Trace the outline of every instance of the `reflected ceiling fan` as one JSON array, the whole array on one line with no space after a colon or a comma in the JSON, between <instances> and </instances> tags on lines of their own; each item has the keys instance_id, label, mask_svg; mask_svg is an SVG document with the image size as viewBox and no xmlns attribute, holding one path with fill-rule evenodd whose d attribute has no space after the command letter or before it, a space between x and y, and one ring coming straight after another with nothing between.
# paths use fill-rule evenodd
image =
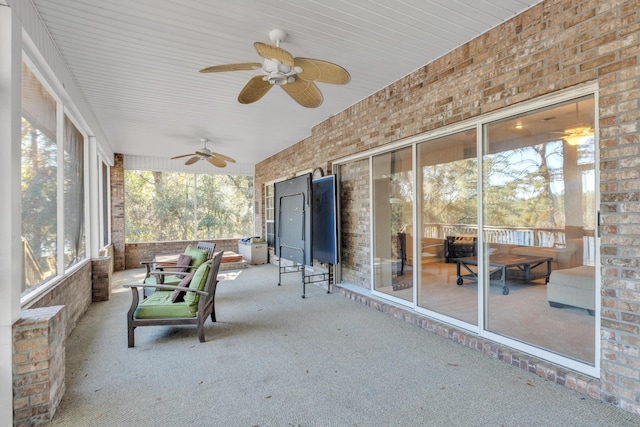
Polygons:
<instances>
[{"instance_id":1,"label":"reflected ceiling fan","mask_svg":"<svg viewBox=\"0 0 640 427\"><path fill-rule=\"evenodd\" d=\"M580 123L570 128L566 128L561 132L551 132L553 133L562 135L560 138L566 141L569 145L576 146L584 143L594 136L594 128L589 124L581 122L581 116L579 110L579 101L575 101L575 118L571 119L571 122Z\"/></svg>"},{"instance_id":2,"label":"reflected ceiling fan","mask_svg":"<svg viewBox=\"0 0 640 427\"><path fill-rule=\"evenodd\" d=\"M293 57L290 53L280 47L280 43L286 39L287 33L278 29L270 31L270 37L275 46L255 41L254 46L258 54L265 59L262 63L257 62L230 64L207 67L200 70L201 73L253 70L261 70L263 74L253 77L244 87L238 97L238 101L243 104L248 104L258 101L274 86L279 86L302 106L312 108L317 107L323 103L323 96L314 82L337 84L347 84L350 80L350 74L342 67L333 63L314 59Z\"/></svg>"},{"instance_id":3,"label":"reflected ceiling fan","mask_svg":"<svg viewBox=\"0 0 640 427\"><path fill-rule=\"evenodd\" d=\"M572 128L566 129L562 132L552 132L554 133L563 135L560 137L565 140L568 144L573 146L582 144L588 140L589 138L594 136L594 129L587 125L582 125Z\"/></svg>"},{"instance_id":4,"label":"reflected ceiling fan","mask_svg":"<svg viewBox=\"0 0 640 427\"><path fill-rule=\"evenodd\" d=\"M223 155L218 153L212 152L208 149L206 145L209 140L205 138L201 138L200 140L203 144L203 148L198 149L193 153L185 154L170 158L173 159L177 159L187 157L191 157L185 161L185 165L190 165L195 163L201 160L205 160L215 166L222 168L226 167L227 162L235 163L235 160L230 157Z\"/></svg>"}]
</instances>

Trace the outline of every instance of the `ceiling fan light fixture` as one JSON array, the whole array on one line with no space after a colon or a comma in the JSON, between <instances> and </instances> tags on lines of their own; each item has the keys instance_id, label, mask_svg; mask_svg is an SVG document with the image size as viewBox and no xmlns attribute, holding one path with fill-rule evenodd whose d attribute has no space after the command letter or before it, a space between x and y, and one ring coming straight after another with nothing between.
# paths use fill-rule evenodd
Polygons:
<instances>
[{"instance_id":1,"label":"ceiling fan light fixture","mask_svg":"<svg viewBox=\"0 0 640 427\"><path fill-rule=\"evenodd\" d=\"M585 126L582 126L574 128L564 130L566 134L563 138L568 144L574 146L582 144L586 142L590 138L594 136L594 131L591 127Z\"/></svg>"},{"instance_id":2,"label":"ceiling fan light fixture","mask_svg":"<svg viewBox=\"0 0 640 427\"><path fill-rule=\"evenodd\" d=\"M273 85L282 85L287 83L287 79L288 79L287 75L286 75L282 73L272 73L268 75L268 81Z\"/></svg>"}]
</instances>

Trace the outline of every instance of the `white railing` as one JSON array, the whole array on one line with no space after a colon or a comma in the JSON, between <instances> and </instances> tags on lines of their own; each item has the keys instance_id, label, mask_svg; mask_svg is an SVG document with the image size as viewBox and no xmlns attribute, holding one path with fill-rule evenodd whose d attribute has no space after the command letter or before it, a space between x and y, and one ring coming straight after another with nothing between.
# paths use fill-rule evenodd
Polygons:
<instances>
[{"instance_id":1,"label":"white railing","mask_svg":"<svg viewBox=\"0 0 640 427\"><path fill-rule=\"evenodd\" d=\"M565 247L567 243L564 229L540 228L514 227L500 227L486 226L483 232L483 240L488 243L513 244L524 246L557 247ZM423 237L439 239L444 239L448 236L478 236L478 230L477 225L469 224L447 224L432 223L422 225ZM593 230L583 230L583 265L595 265L595 239Z\"/></svg>"}]
</instances>

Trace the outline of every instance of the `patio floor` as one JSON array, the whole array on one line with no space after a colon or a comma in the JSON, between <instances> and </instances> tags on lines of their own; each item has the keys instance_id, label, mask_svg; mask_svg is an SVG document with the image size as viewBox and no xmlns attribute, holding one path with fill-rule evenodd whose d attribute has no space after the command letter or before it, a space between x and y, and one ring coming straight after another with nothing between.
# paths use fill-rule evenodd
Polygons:
<instances>
[{"instance_id":1,"label":"patio floor","mask_svg":"<svg viewBox=\"0 0 640 427\"><path fill-rule=\"evenodd\" d=\"M199 343L195 326L165 326L137 328L135 348L127 348L126 313L131 299L130 290L121 288L122 283L142 280L143 270L131 270L115 274L111 301L94 303L66 342L66 393L50 426L308 426L507 425L640 426L639 417L489 357L400 320L313 285L307 285L306 299L302 299L300 278L298 274L283 275L282 286L278 286L278 269L271 264L221 272L217 300L217 323L206 323L207 343Z\"/></svg>"}]
</instances>

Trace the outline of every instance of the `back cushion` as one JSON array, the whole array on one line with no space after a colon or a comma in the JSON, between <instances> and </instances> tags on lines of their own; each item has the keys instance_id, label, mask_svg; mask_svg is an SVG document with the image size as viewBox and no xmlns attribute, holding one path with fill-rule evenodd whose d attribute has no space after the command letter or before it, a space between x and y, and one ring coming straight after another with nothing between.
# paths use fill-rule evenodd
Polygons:
<instances>
[{"instance_id":1,"label":"back cushion","mask_svg":"<svg viewBox=\"0 0 640 427\"><path fill-rule=\"evenodd\" d=\"M180 254L177 261L176 266L176 271L183 272L189 271L189 267L191 262L191 256L183 254Z\"/></svg>"},{"instance_id":2,"label":"back cushion","mask_svg":"<svg viewBox=\"0 0 640 427\"><path fill-rule=\"evenodd\" d=\"M181 290L177 289L172 292L171 299L173 303L180 302L184 301L184 296L186 295L186 291ZM196 272L191 272L181 280L181 282L177 285L180 287L188 287Z\"/></svg>"},{"instance_id":3,"label":"back cushion","mask_svg":"<svg viewBox=\"0 0 640 427\"><path fill-rule=\"evenodd\" d=\"M194 276L189 284L189 288L192 289L200 290L200 291L204 290L211 263L211 261L208 261L200 265L196 271ZM199 295L192 292L188 292L184 297L184 301L190 304L197 304L199 300Z\"/></svg>"},{"instance_id":4,"label":"back cushion","mask_svg":"<svg viewBox=\"0 0 640 427\"><path fill-rule=\"evenodd\" d=\"M198 267L207 259L207 251L199 249L190 245L189 244L185 250L184 255L191 256L191 266Z\"/></svg>"}]
</instances>

